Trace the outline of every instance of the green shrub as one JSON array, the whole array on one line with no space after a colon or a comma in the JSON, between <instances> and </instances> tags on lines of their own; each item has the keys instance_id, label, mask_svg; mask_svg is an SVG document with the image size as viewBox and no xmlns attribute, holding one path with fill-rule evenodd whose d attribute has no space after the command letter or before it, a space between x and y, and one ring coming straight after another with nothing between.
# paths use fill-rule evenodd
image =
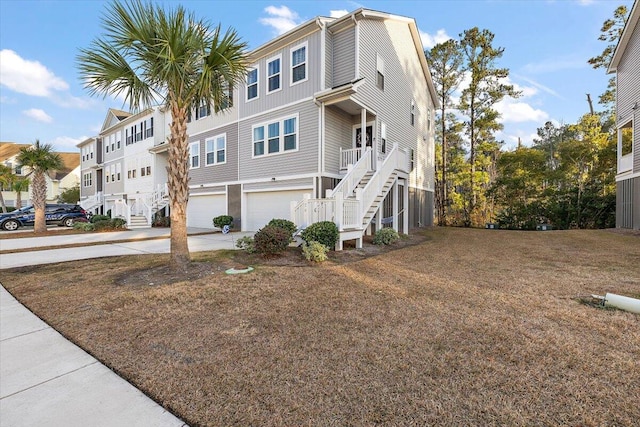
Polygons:
<instances>
[{"instance_id":1,"label":"green shrub","mask_svg":"<svg viewBox=\"0 0 640 427\"><path fill-rule=\"evenodd\" d=\"M328 259L327 253L329 249L324 245L316 241L310 241L308 244L303 242L302 251L304 256L307 261L320 262L324 261Z\"/></svg>"},{"instance_id":2,"label":"green shrub","mask_svg":"<svg viewBox=\"0 0 640 427\"><path fill-rule=\"evenodd\" d=\"M90 232L95 230L95 226L93 223L87 222L74 222L74 226L72 227L76 230L79 230L87 232Z\"/></svg>"},{"instance_id":3,"label":"green shrub","mask_svg":"<svg viewBox=\"0 0 640 427\"><path fill-rule=\"evenodd\" d=\"M114 218L110 220L110 224L113 229L126 229L127 224L125 219L121 218Z\"/></svg>"},{"instance_id":4,"label":"green shrub","mask_svg":"<svg viewBox=\"0 0 640 427\"><path fill-rule=\"evenodd\" d=\"M233 219L233 217L228 215L221 215L214 218L213 219L213 225L218 228L222 229L225 225L229 225L229 227L232 227Z\"/></svg>"},{"instance_id":5,"label":"green shrub","mask_svg":"<svg viewBox=\"0 0 640 427\"><path fill-rule=\"evenodd\" d=\"M339 236L339 230L335 223L328 221L322 221L309 225L301 234L302 239L308 244L312 241L318 242L324 245L329 249L334 249Z\"/></svg>"},{"instance_id":6,"label":"green shrub","mask_svg":"<svg viewBox=\"0 0 640 427\"><path fill-rule=\"evenodd\" d=\"M110 220L99 220L93 223L95 232L96 231L107 231L112 229L111 222Z\"/></svg>"},{"instance_id":7,"label":"green shrub","mask_svg":"<svg viewBox=\"0 0 640 427\"><path fill-rule=\"evenodd\" d=\"M98 221L110 220L111 219L110 216L109 216L97 214L95 215L93 215L90 220L91 223L94 223Z\"/></svg>"},{"instance_id":8,"label":"green shrub","mask_svg":"<svg viewBox=\"0 0 640 427\"><path fill-rule=\"evenodd\" d=\"M170 217L166 216L161 212L157 212L154 216L152 223L153 228L154 227L169 227L170 225Z\"/></svg>"},{"instance_id":9,"label":"green shrub","mask_svg":"<svg viewBox=\"0 0 640 427\"><path fill-rule=\"evenodd\" d=\"M396 242L400 239L399 233L392 228L382 228L375 233L373 240L373 244L380 245L389 245Z\"/></svg>"},{"instance_id":10,"label":"green shrub","mask_svg":"<svg viewBox=\"0 0 640 427\"><path fill-rule=\"evenodd\" d=\"M290 242L290 236L287 230L278 227L266 226L257 232L254 237L254 245L256 252L266 256L278 254L285 251Z\"/></svg>"},{"instance_id":11,"label":"green shrub","mask_svg":"<svg viewBox=\"0 0 640 427\"><path fill-rule=\"evenodd\" d=\"M286 219L277 219L273 218L267 225L269 226L273 226L281 228L287 230L290 234L291 239L293 238L293 234L297 231L297 227L296 226L293 222Z\"/></svg>"},{"instance_id":12,"label":"green shrub","mask_svg":"<svg viewBox=\"0 0 640 427\"><path fill-rule=\"evenodd\" d=\"M236 241L236 247L249 253L255 253L256 251L254 242L254 238L250 236L244 236Z\"/></svg>"}]
</instances>

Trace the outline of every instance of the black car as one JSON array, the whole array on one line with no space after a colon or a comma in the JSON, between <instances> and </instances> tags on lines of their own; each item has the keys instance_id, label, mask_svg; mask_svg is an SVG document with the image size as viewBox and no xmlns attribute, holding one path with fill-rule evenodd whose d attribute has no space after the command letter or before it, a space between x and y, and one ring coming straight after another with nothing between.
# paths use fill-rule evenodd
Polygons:
<instances>
[{"instance_id":1,"label":"black car","mask_svg":"<svg viewBox=\"0 0 640 427\"><path fill-rule=\"evenodd\" d=\"M64 226L71 227L78 218L87 219L86 211L78 205L70 204L47 204L45 208L45 216L46 224L56 224L60 226ZM0 214L0 228L10 231L15 230L22 226L34 225L35 219L35 208L32 206L28 206L11 212Z\"/></svg>"}]
</instances>

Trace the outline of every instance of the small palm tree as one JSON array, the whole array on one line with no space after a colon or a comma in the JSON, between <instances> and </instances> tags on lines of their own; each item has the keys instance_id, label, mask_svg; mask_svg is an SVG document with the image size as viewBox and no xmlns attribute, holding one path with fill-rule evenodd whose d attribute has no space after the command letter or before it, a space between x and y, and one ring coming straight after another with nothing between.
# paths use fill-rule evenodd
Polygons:
<instances>
[{"instance_id":1,"label":"small palm tree","mask_svg":"<svg viewBox=\"0 0 640 427\"><path fill-rule=\"evenodd\" d=\"M28 147L21 148L16 160L21 166L29 169L31 177L32 200L35 211L34 233L42 232L46 231L45 212L47 188L47 184L45 175L51 171L63 169L64 164L60 156L54 152L51 144L42 144L37 139L34 144Z\"/></svg>"},{"instance_id":2,"label":"small palm tree","mask_svg":"<svg viewBox=\"0 0 640 427\"><path fill-rule=\"evenodd\" d=\"M6 213L7 211L6 205L2 191L6 189L10 189L15 176L12 172L11 168L3 164L0 164L0 204L3 213Z\"/></svg>"},{"instance_id":3,"label":"small palm tree","mask_svg":"<svg viewBox=\"0 0 640 427\"><path fill-rule=\"evenodd\" d=\"M16 192L16 206L15 204L16 209L20 209L22 206L22 192L27 192L29 189L30 180L25 177L16 177L12 185L12 189Z\"/></svg>"},{"instance_id":4,"label":"small palm tree","mask_svg":"<svg viewBox=\"0 0 640 427\"><path fill-rule=\"evenodd\" d=\"M167 12L155 4L134 0L128 4L117 1L110 4L102 21L106 35L94 40L89 48L80 50L77 60L81 77L90 94L102 96L124 94L133 110L151 106L159 99L171 114L170 133L168 140L168 183L171 218L171 261L174 268L186 269L190 260L187 240L186 211L189 196L188 185L188 151L187 118L190 110L202 104L212 107L217 112L229 103L224 89L243 80L247 70L246 45L231 28L222 35L220 25L214 28L179 6Z\"/></svg>"}]
</instances>

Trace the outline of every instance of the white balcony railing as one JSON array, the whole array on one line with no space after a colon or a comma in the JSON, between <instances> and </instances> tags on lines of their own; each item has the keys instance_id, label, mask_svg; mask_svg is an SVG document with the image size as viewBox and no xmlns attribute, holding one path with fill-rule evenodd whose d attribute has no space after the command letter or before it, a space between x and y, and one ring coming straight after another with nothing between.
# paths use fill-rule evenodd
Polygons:
<instances>
[{"instance_id":1,"label":"white balcony railing","mask_svg":"<svg viewBox=\"0 0 640 427\"><path fill-rule=\"evenodd\" d=\"M131 208L126 201L122 200L115 200L115 202L112 213L112 217L114 218L118 217L126 219L127 224L130 224L131 216Z\"/></svg>"},{"instance_id":2,"label":"white balcony railing","mask_svg":"<svg viewBox=\"0 0 640 427\"><path fill-rule=\"evenodd\" d=\"M371 148L367 147L364 153L355 163L351 163L347 165L348 173L329 194L328 197L333 197L336 193L341 192L347 197L351 196L353 192L366 173L370 171L372 167L371 156ZM361 149L356 149L354 150L347 150L341 151L341 159L347 157L352 157L343 155L347 152L351 154L356 152L361 154Z\"/></svg>"}]
</instances>

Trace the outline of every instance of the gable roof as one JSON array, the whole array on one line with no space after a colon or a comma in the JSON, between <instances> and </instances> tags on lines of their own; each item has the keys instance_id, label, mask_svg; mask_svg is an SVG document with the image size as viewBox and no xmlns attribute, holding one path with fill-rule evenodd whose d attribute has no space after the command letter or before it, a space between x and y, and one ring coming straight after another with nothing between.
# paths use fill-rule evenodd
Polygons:
<instances>
[{"instance_id":1,"label":"gable roof","mask_svg":"<svg viewBox=\"0 0 640 427\"><path fill-rule=\"evenodd\" d=\"M615 51L610 64L607 70L607 73L612 73L617 71L617 68L625 52L627 46L632 35L640 20L640 7L639 9L640 0L636 0L633 5L630 13Z\"/></svg>"},{"instance_id":2,"label":"gable roof","mask_svg":"<svg viewBox=\"0 0 640 427\"><path fill-rule=\"evenodd\" d=\"M132 115L131 113L121 110L110 108L107 113L101 129L101 132L111 127Z\"/></svg>"},{"instance_id":3,"label":"gable roof","mask_svg":"<svg viewBox=\"0 0 640 427\"><path fill-rule=\"evenodd\" d=\"M80 165L80 154L76 152L54 152L60 156L63 162L64 166L62 169L48 172L51 179L59 180L65 177ZM32 146L32 144L21 144L9 142L0 142L0 162L6 161L16 156L20 151L20 149Z\"/></svg>"},{"instance_id":4,"label":"gable roof","mask_svg":"<svg viewBox=\"0 0 640 427\"><path fill-rule=\"evenodd\" d=\"M32 144L20 144L9 142L0 142L0 162L3 162L15 156L19 153L21 148L25 148L30 146Z\"/></svg>"}]
</instances>

